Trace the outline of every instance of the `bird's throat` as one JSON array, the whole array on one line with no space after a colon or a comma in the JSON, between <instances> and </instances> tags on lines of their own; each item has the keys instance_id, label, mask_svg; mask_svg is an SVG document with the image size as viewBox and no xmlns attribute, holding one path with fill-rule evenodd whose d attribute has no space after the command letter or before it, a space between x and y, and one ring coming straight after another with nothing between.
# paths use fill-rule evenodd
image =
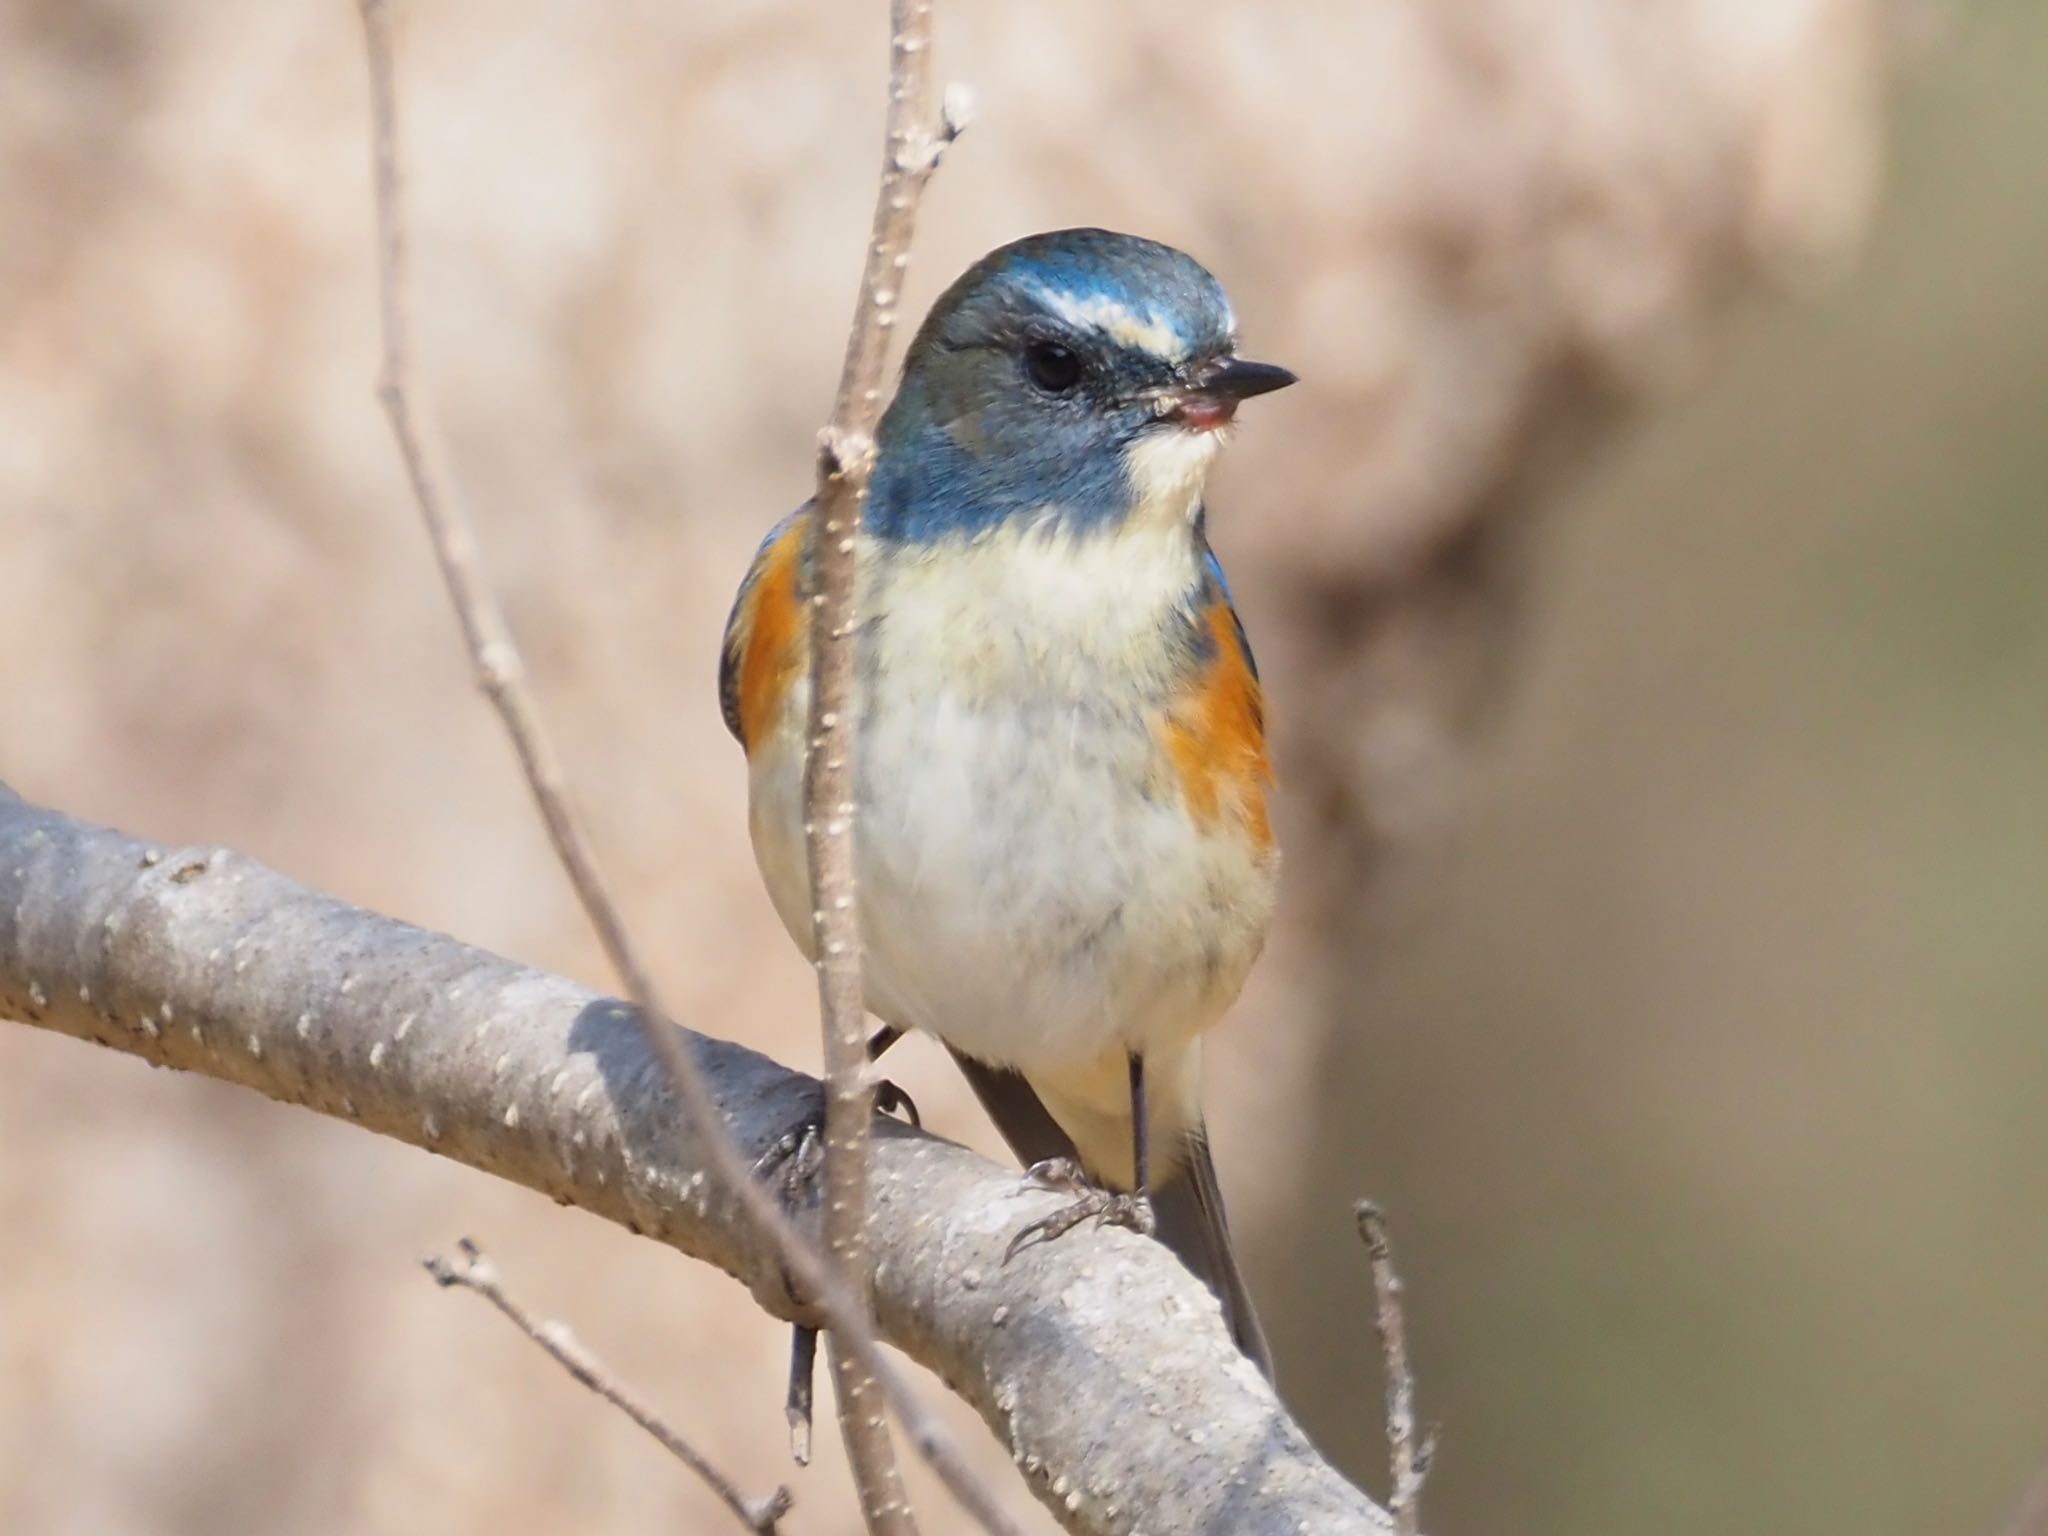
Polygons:
<instances>
[{"instance_id":1,"label":"bird's throat","mask_svg":"<svg viewBox=\"0 0 2048 1536\"><path fill-rule=\"evenodd\" d=\"M1125 450L1125 468L1133 499L1128 521L1135 528L1166 528L1191 524L1200 501L1208 472L1222 441L1219 432L1163 424L1138 439Z\"/></svg>"}]
</instances>

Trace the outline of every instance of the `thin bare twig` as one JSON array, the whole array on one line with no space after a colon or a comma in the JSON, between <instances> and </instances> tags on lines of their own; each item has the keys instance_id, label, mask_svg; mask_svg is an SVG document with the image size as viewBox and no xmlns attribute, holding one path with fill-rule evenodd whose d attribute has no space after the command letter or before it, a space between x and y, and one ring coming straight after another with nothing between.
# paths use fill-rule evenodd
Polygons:
<instances>
[{"instance_id":1,"label":"thin bare twig","mask_svg":"<svg viewBox=\"0 0 2048 1536\"><path fill-rule=\"evenodd\" d=\"M1359 1234L1367 1246L1376 1299L1375 1322L1382 1349L1386 1402L1386 1425L1390 1451L1391 1485L1388 1507L1399 1536L1417 1536L1420 1497L1435 1447L1434 1433L1424 1436L1418 1445L1414 1403L1414 1382L1407 1351L1401 1281L1394 1266L1385 1214L1372 1201L1360 1200L1354 1207Z\"/></svg>"},{"instance_id":2,"label":"thin bare twig","mask_svg":"<svg viewBox=\"0 0 2048 1536\"><path fill-rule=\"evenodd\" d=\"M929 0L890 0L890 88L884 149L868 252L831 420L820 436L812 547L812 676L805 783L805 814L826 1083L824 1236L831 1256L867 1297L866 1231L874 1092L867 1051L856 902L855 831L857 536L873 464L888 339L895 323L921 191L960 122L930 123L931 15ZM912 1536L915 1530L872 1379L859 1358L838 1347L836 1336L830 1354L842 1432L868 1528L892 1536ZM800 1337L793 1362L790 1410L794 1434L808 1440L806 1393L796 1377L806 1347Z\"/></svg>"},{"instance_id":3,"label":"thin bare twig","mask_svg":"<svg viewBox=\"0 0 2048 1536\"><path fill-rule=\"evenodd\" d=\"M436 1255L422 1262L427 1271L442 1287L458 1286L478 1293L580 1382L632 1420L700 1478L747 1529L761 1536L776 1536L778 1520L790 1510L793 1499L785 1486L762 1498L748 1498L631 1391L558 1320L537 1320L505 1290L495 1265L470 1238L459 1241L456 1261Z\"/></svg>"},{"instance_id":4,"label":"thin bare twig","mask_svg":"<svg viewBox=\"0 0 2048 1536\"><path fill-rule=\"evenodd\" d=\"M720 1187L773 1246L787 1274L830 1326L840 1344L866 1367L915 1445L956 1499L996 1536L1022 1536L1020 1527L967 1465L952 1437L925 1407L877 1342L868 1309L760 1184L718 1115L716 1103L640 961L567 800L562 769L526 686L522 664L494 593L479 572L475 532L434 465L412 404L408 269L402 214L402 182L389 0L359 0L370 77L382 348L379 393L472 657L480 687L503 719L558 856L634 1006L649 1049L681 1107L680 1134Z\"/></svg>"}]
</instances>

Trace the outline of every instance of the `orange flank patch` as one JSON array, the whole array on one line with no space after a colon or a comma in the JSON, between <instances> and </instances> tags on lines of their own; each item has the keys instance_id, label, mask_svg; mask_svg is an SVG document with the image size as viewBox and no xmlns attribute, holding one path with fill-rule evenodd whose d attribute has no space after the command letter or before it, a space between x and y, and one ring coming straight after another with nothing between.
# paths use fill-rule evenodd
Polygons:
<instances>
[{"instance_id":1,"label":"orange flank patch","mask_svg":"<svg viewBox=\"0 0 2048 1536\"><path fill-rule=\"evenodd\" d=\"M1265 745L1262 697L1227 602L1211 604L1205 617L1214 642L1214 654L1201 676L1172 706L1164 724L1166 746L1187 803L1196 823L1207 826L1228 815L1245 829L1261 849L1272 844L1266 797L1272 776Z\"/></svg>"},{"instance_id":2,"label":"orange flank patch","mask_svg":"<svg viewBox=\"0 0 2048 1536\"><path fill-rule=\"evenodd\" d=\"M798 579L805 523L799 518L761 557L760 571L748 597L744 623L738 694L742 741L751 749L772 730L790 684L805 659L807 643L807 608L799 596Z\"/></svg>"}]
</instances>

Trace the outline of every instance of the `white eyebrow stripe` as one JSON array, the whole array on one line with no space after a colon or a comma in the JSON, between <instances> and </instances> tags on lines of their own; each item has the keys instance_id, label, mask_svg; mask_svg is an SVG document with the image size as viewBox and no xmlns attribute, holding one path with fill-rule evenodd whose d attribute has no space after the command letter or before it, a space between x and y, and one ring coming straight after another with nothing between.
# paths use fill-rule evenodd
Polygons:
<instances>
[{"instance_id":1,"label":"white eyebrow stripe","mask_svg":"<svg viewBox=\"0 0 2048 1536\"><path fill-rule=\"evenodd\" d=\"M1187 342L1173 326L1151 310L1141 315L1112 297L1099 293L1080 296L1058 289L1038 285L1037 294L1052 312L1071 326L1092 329L1125 346L1139 348L1167 362L1177 364L1185 360L1190 350Z\"/></svg>"}]
</instances>

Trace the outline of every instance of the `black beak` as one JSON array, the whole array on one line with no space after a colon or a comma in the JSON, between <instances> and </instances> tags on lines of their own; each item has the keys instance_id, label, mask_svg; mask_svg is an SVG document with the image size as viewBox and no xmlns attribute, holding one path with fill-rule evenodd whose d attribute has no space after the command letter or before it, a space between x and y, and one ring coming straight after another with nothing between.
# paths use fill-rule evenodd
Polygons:
<instances>
[{"instance_id":1,"label":"black beak","mask_svg":"<svg viewBox=\"0 0 2048 1536\"><path fill-rule=\"evenodd\" d=\"M1297 375L1284 367L1241 359L1233 356L1220 360L1200 376L1197 387L1205 392L1240 400L1282 389L1297 382Z\"/></svg>"},{"instance_id":2,"label":"black beak","mask_svg":"<svg viewBox=\"0 0 2048 1536\"><path fill-rule=\"evenodd\" d=\"M1275 391L1297 382L1296 375L1282 367L1231 357L1222 358L1197 371L1189 385L1169 392L1162 401L1162 413L1169 419L1195 430L1216 430L1230 424L1242 399Z\"/></svg>"}]
</instances>

